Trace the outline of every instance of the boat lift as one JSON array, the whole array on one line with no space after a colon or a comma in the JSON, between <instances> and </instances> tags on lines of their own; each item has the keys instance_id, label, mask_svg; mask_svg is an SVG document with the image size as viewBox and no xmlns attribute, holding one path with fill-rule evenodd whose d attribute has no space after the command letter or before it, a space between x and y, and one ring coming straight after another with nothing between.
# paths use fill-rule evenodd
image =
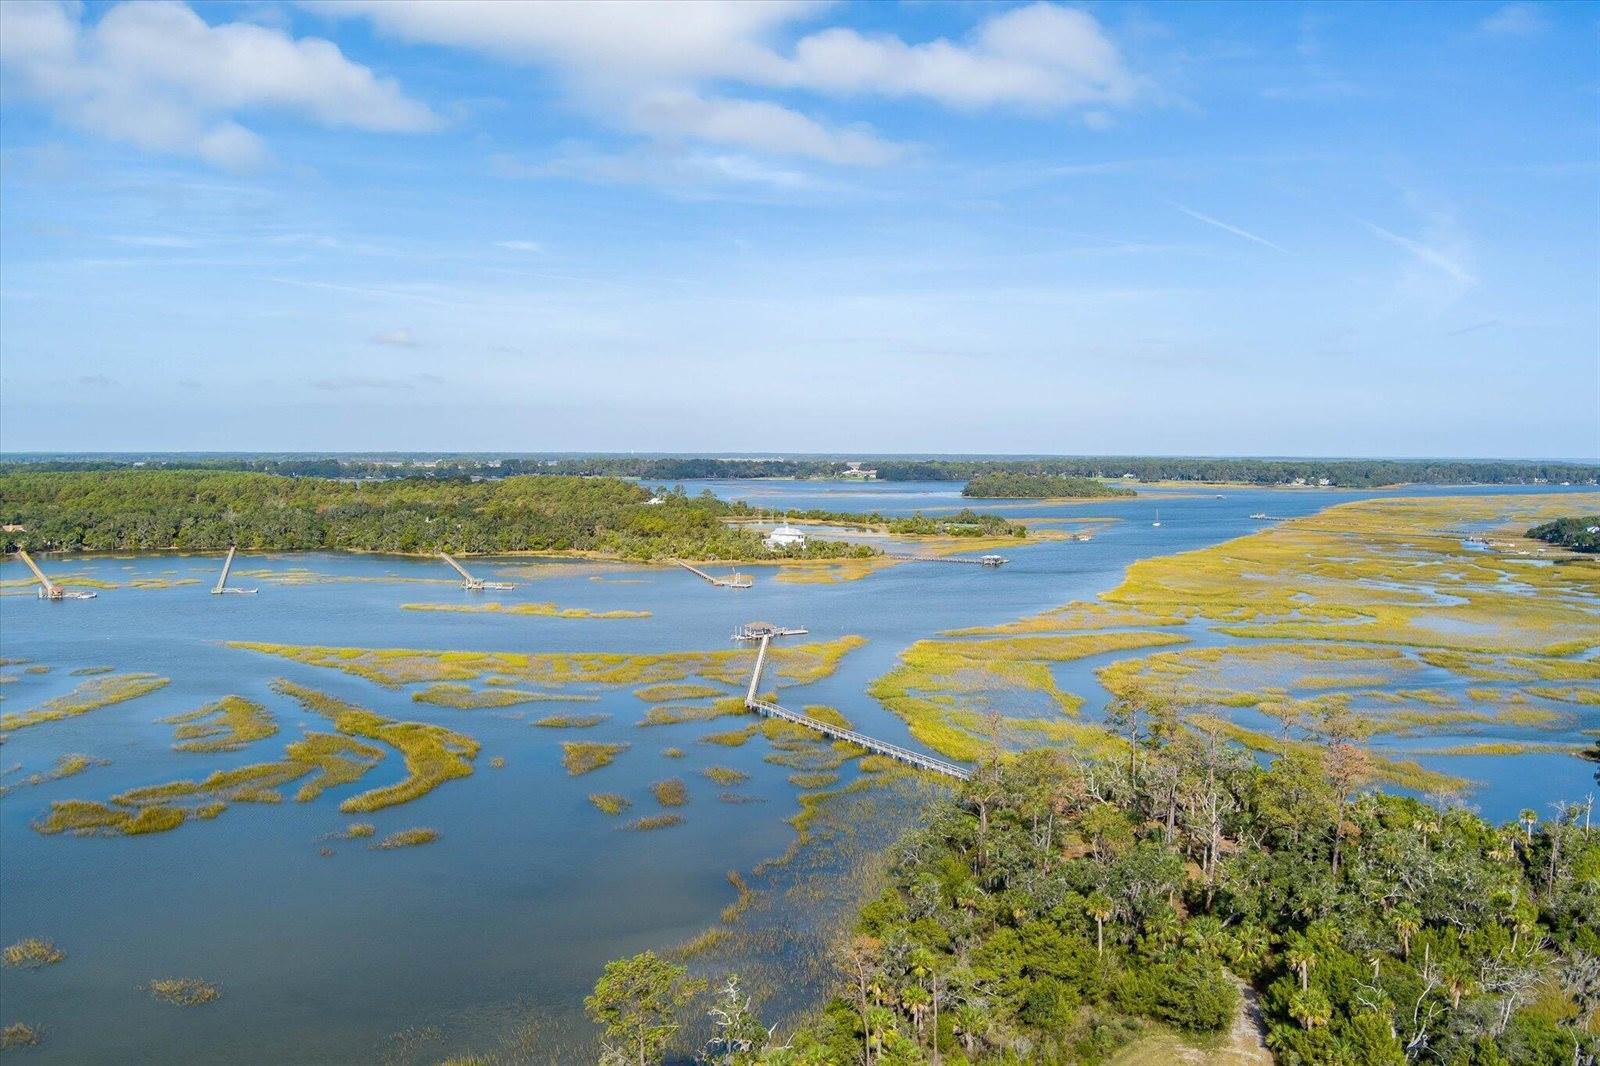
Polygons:
<instances>
[{"instance_id":1,"label":"boat lift","mask_svg":"<svg viewBox=\"0 0 1600 1066\"><path fill-rule=\"evenodd\" d=\"M80 590L68 590L53 582L47 577L25 549L18 547L17 553L32 572L39 585L37 593L39 598L54 601L70 599L93 599L97 595L94 591Z\"/></svg>"},{"instance_id":2,"label":"boat lift","mask_svg":"<svg viewBox=\"0 0 1600 1066\"><path fill-rule=\"evenodd\" d=\"M462 587L467 590L474 591L480 591L488 589L499 590L509 590L514 589L515 585L511 583L492 581L486 581L475 577L467 571L447 553L440 551L438 556L460 574L463 579Z\"/></svg>"}]
</instances>

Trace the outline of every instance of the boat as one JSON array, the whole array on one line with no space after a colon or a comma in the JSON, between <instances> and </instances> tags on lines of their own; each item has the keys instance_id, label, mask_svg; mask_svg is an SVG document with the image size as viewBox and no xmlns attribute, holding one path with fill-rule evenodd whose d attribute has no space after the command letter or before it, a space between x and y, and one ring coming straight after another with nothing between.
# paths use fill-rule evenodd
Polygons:
<instances>
[{"instance_id":1,"label":"boat","mask_svg":"<svg viewBox=\"0 0 1600 1066\"><path fill-rule=\"evenodd\" d=\"M1249 518L1253 520L1267 520L1268 518L1267 514L1260 512L1250 514Z\"/></svg>"},{"instance_id":2,"label":"boat","mask_svg":"<svg viewBox=\"0 0 1600 1066\"><path fill-rule=\"evenodd\" d=\"M980 563L988 567L997 567L1004 564L1008 561L1005 557L995 554L981 556Z\"/></svg>"},{"instance_id":3,"label":"boat","mask_svg":"<svg viewBox=\"0 0 1600 1066\"><path fill-rule=\"evenodd\" d=\"M1159 517L1159 511L1157 508L1155 520L1151 523L1152 527L1161 527L1161 521Z\"/></svg>"}]
</instances>

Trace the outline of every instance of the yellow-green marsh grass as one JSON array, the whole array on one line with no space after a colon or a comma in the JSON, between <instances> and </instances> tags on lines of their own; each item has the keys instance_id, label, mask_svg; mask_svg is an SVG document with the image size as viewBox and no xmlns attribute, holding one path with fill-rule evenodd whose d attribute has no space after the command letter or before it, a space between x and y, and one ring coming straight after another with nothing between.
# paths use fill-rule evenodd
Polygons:
<instances>
[{"instance_id":1,"label":"yellow-green marsh grass","mask_svg":"<svg viewBox=\"0 0 1600 1066\"><path fill-rule=\"evenodd\" d=\"M1016 636L983 640L922 640L902 651L897 667L872 681L868 693L906 721L913 738L951 758L971 760L980 756L988 741L984 710L1010 710L1031 701L1040 713L1075 714L1084 700L1058 687L1048 665L1110 652L1184 643L1187 638L1175 633L1110 631L1062 636ZM1024 716L1006 715L1015 721L1031 720Z\"/></svg>"},{"instance_id":2,"label":"yellow-green marsh grass","mask_svg":"<svg viewBox=\"0 0 1600 1066\"><path fill-rule=\"evenodd\" d=\"M589 802L604 814L615 816L631 806L631 800L624 796L614 793L591 793L588 797Z\"/></svg>"},{"instance_id":3,"label":"yellow-green marsh grass","mask_svg":"<svg viewBox=\"0 0 1600 1066\"><path fill-rule=\"evenodd\" d=\"M375 835L376 828L372 823L356 822L348 825L343 832L343 837L347 839L354 839L369 838Z\"/></svg>"},{"instance_id":4,"label":"yellow-green marsh grass","mask_svg":"<svg viewBox=\"0 0 1600 1066\"><path fill-rule=\"evenodd\" d=\"M1414 754L1425 756L1510 756L1541 753L1578 754L1579 745L1542 742L1485 742L1418 751Z\"/></svg>"},{"instance_id":5,"label":"yellow-green marsh grass","mask_svg":"<svg viewBox=\"0 0 1600 1066\"><path fill-rule=\"evenodd\" d=\"M35 969L61 962L65 957L65 953L61 951L49 940L37 938L27 938L4 948L3 957L5 965L13 967Z\"/></svg>"},{"instance_id":6,"label":"yellow-green marsh grass","mask_svg":"<svg viewBox=\"0 0 1600 1066\"><path fill-rule=\"evenodd\" d=\"M37 1046L42 1039L38 1029L21 1022L16 1022L6 1025L0 1032L0 1050L12 1050L21 1048Z\"/></svg>"},{"instance_id":7,"label":"yellow-green marsh grass","mask_svg":"<svg viewBox=\"0 0 1600 1066\"><path fill-rule=\"evenodd\" d=\"M676 778L671 778L658 781L651 785L651 791L658 803L664 807L676 807L684 805L688 799L687 787L682 779Z\"/></svg>"},{"instance_id":8,"label":"yellow-green marsh grass","mask_svg":"<svg viewBox=\"0 0 1600 1066\"><path fill-rule=\"evenodd\" d=\"M569 619L637 619L650 617L652 612L629 610L593 611L583 608L563 608L552 602L524 602L507 605L495 601L478 604L427 603L411 603L401 604L405 610L462 613L485 613L522 616L551 617Z\"/></svg>"},{"instance_id":9,"label":"yellow-green marsh grass","mask_svg":"<svg viewBox=\"0 0 1600 1066\"><path fill-rule=\"evenodd\" d=\"M728 747L738 747L743 745L751 739L760 728L760 724L756 723L739 729L712 733L701 737L699 742Z\"/></svg>"},{"instance_id":10,"label":"yellow-green marsh grass","mask_svg":"<svg viewBox=\"0 0 1600 1066\"><path fill-rule=\"evenodd\" d=\"M556 687L571 684L640 685L685 681L697 675L703 680L742 686L754 661L755 651L747 649L630 654L594 652L542 653L439 651L397 648L386 649L298 645L234 641L230 647L272 655L309 665L338 669L388 687L427 681L472 681L487 674L521 683ZM862 636L848 635L829 641L788 643L770 650L768 660L775 677L801 685L832 675L844 655L866 643Z\"/></svg>"},{"instance_id":11,"label":"yellow-green marsh grass","mask_svg":"<svg viewBox=\"0 0 1600 1066\"><path fill-rule=\"evenodd\" d=\"M465 684L445 682L438 682L411 694L412 701L465 710L491 708L502 708L530 702L555 701L570 701L573 697L560 694L533 692L501 687L476 690Z\"/></svg>"},{"instance_id":12,"label":"yellow-green marsh grass","mask_svg":"<svg viewBox=\"0 0 1600 1066\"><path fill-rule=\"evenodd\" d=\"M735 768L717 765L702 768L701 774L714 783L724 786L729 786L747 781L750 775L746 772Z\"/></svg>"},{"instance_id":13,"label":"yellow-green marsh grass","mask_svg":"<svg viewBox=\"0 0 1600 1066\"><path fill-rule=\"evenodd\" d=\"M275 690L296 700L308 710L329 718L340 733L379 741L400 751L409 775L397 783L350 797L340 804L342 812L369 812L416 799L451 779L468 776L481 745L468 735L430 723L397 721L314 690L281 679L274 683Z\"/></svg>"},{"instance_id":14,"label":"yellow-green marsh grass","mask_svg":"<svg viewBox=\"0 0 1600 1066\"><path fill-rule=\"evenodd\" d=\"M681 759L685 757L685 751L678 747L668 747L662 749L660 753L663 758Z\"/></svg>"},{"instance_id":15,"label":"yellow-green marsh grass","mask_svg":"<svg viewBox=\"0 0 1600 1066\"><path fill-rule=\"evenodd\" d=\"M12 784L0 785L0 797L23 786L34 786L76 775L94 766L108 765L110 761L76 753L59 755L55 764L48 770L34 773Z\"/></svg>"},{"instance_id":16,"label":"yellow-green marsh grass","mask_svg":"<svg viewBox=\"0 0 1600 1066\"><path fill-rule=\"evenodd\" d=\"M69 676L96 676L115 672L116 667L110 666L87 666L73 669L69 672Z\"/></svg>"},{"instance_id":17,"label":"yellow-green marsh grass","mask_svg":"<svg viewBox=\"0 0 1600 1066\"><path fill-rule=\"evenodd\" d=\"M814 789L834 785L839 779L839 774L823 771L803 771L789 775L788 780L790 784L803 789Z\"/></svg>"},{"instance_id":18,"label":"yellow-green marsh grass","mask_svg":"<svg viewBox=\"0 0 1600 1066\"><path fill-rule=\"evenodd\" d=\"M1535 686L1526 690L1532 695L1551 700L1593 706L1600 705L1600 689L1593 688L1542 686Z\"/></svg>"},{"instance_id":19,"label":"yellow-green marsh grass","mask_svg":"<svg viewBox=\"0 0 1600 1066\"><path fill-rule=\"evenodd\" d=\"M388 850L425 845L436 841L440 835L438 830L426 827L416 827L393 832L371 846L375 850Z\"/></svg>"},{"instance_id":20,"label":"yellow-green marsh grass","mask_svg":"<svg viewBox=\"0 0 1600 1066\"><path fill-rule=\"evenodd\" d=\"M570 775L576 776L594 771L610 764L631 745L624 743L578 742L562 742L563 754L563 764Z\"/></svg>"},{"instance_id":21,"label":"yellow-green marsh grass","mask_svg":"<svg viewBox=\"0 0 1600 1066\"><path fill-rule=\"evenodd\" d=\"M640 818L628 823L624 828L633 831L651 831L670 827L682 824L684 817L675 813L665 813Z\"/></svg>"},{"instance_id":22,"label":"yellow-green marsh grass","mask_svg":"<svg viewBox=\"0 0 1600 1066\"><path fill-rule=\"evenodd\" d=\"M1071 632L1075 631L1180 625L1189 620L1184 615L1165 611L1149 611L1089 601L1074 601L1063 606L1007 623L950 630L940 635L950 637Z\"/></svg>"},{"instance_id":23,"label":"yellow-green marsh grass","mask_svg":"<svg viewBox=\"0 0 1600 1066\"><path fill-rule=\"evenodd\" d=\"M210 1003L220 998L221 992L217 985L199 979L185 978L177 979L170 978L153 980L147 987L153 997L159 1000L181 1006L195 1006Z\"/></svg>"},{"instance_id":24,"label":"yellow-green marsh grass","mask_svg":"<svg viewBox=\"0 0 1600 1066\"><path fill-rule=\"evenodd\" d=\"M666 683L646 687L635 690L634 695L644 702L654 704L678 700L715 698L724 695L724 690L717 686L688 683Z\"/></svg>"},{"instance_id":25,"label":"yellow-green marsh grass","mask_svg":"<svg viewBox=\"0 0 1600 1066\"><path fill-rule=\"evenodd\" d=\"M191 711L160 719L164 723L177 725L175 750L187 752L208 753L238 750L250 743L273 736L279 729L270 713L260 704L236 695L229 695L216 702Z\"/></svg>"},{"instance_id":26,"label":"yellow-green marsh grass","mask_svg":"<svg viewBox=\"0 0 1600 1066\"><path fill-rule=\"evenodd\" d=\"M678 724L696 721L706 721L721 717L743 715L749 713L741 696L722 697L710 705L694 705L668 704L651 707L637 725L644 727Z\"/></svg>"},{"instance_id":27,"label":"yellow-green marsh grass","mask_svg":"<svg viewBox=\"0 0 1600 1066\"><path fill-rule=\"evenodd\" d=\"M603 713L591 714L556 714L545 716L530 723L533 727L548 728L591 728L609 719L611 715Z\"/></svg>"},{"instance_id":28,"label":"yellow-green marsh grass","mask_svg":"<svg viewBox=\"0 0 1600 1066\"><path fill-rule=\"evenodd\" d=\"M129 673L99 677L82 682L70 692L47 700L28 711L17 714L0 714L0 733L81 715L97 709L134 699L164 687L170 679L146 673Z\"/></svg>"}]
</instances>

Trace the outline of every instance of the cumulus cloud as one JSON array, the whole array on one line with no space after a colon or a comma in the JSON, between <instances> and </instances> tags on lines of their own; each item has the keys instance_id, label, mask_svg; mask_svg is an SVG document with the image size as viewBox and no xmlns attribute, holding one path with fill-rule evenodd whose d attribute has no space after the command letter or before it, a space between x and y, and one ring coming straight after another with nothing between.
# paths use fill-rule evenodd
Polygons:
<instances>
[{"instance_id":1,"label":"cumulus cloud","mask_svg":"<svg viewBox=\"0 0 1600 1066\"><path fill-rule=\"evenodd\" d=\"M773 39L824 8L814 3L686 0L641 4L611 0L514 4L488 0L306 0L305 6L336 16L364 15L385 33L413 42L468 49L509 61L542 64L558 71L576 103L616 126L664 140L684 139L770 154L785 154L848 166L879 166L905 155L909 147L884 140L867 128L831 126L786 104L750 97L764 90L798 91L834 97L871 96L920 99L959 109L1009 108L1037 112L1082 109L1086 126L1102 129L1112 121L1108 109L1132 104L1144 88L1098 22L1088 13L1042 2L998 13L981 22L962 42L943 39L914 43L886 34L868 35L843 27L822 28L783 48Z\"/></svg>"},{"instance_id":2,"label":"cumulus cloud","mask_svg":"<svg viewBox=\"0 0 1600 1066\"><path fill-rule=\"evenodd\" d=\"M44 103L62 119L85 130L147 150L196 156L218 166L237 169L258 165L268 154L262 139L234 118L238 111L269 108L298 114L326 126L397 132L432 130L439 122L426 106L406 97L397 84L346 58L333 42L317 38L293 38L277 30L242 22L212 26L177 0L133 0L113 6L93 25L81 21L81 8L50 0L26 3L0 3L0 69L18 90Z\"/></svg>"}]
</instances>

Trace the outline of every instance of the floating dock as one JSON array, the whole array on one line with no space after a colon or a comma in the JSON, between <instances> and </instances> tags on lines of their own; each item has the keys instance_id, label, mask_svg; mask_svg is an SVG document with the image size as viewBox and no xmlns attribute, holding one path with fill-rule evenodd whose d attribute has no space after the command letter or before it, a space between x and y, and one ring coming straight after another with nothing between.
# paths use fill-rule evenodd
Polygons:
<instances>
[{"instance_id":1,"label":"floating dock","mask_svg":"<svg viewBox=\"0 0 1600 1066\"><path fill-rule=\"evenodd\" d=\"M45 575L26 550L19 547L17 553L32 572L39 585L38 598L54 601L73 599L94 599L97 594L93 591L68 590L53 582Z\"/></svg>"},{"instance_id":2,"label":"floating dock","mask_svg":"<svg viewBox=\"0 0 1600 1066\"><path fill-rule=\"evenodd\" d=\"M755 713L789 722L837 740L849 742L874 753L923 770L962 781L970 779L973 773L970 769L839 726L788 710L775 703L761 699L757 694L769 645L774 636L806 633L804 629L779 627L768 623L748 623L735 633L735 640L759 640L758 653L745 698L745 708Z\"/></svg>"},{"instance_id":3,"label":"floating dock","mask_svg":"<svg viewBox=\"0 0 1600 1066\"><path fill-rule=\"evenodd\" d=\"M505 582L487 581L477 578L464 569L461 565L448 554L441 551L438 556L460 574L463 579L462 587L467 590L478 591L487 589L502 590L510 590L515 588L514 584Z\"/></svg>"},{"instance_id":4,"label":"floating dock","mask_svg":"<svg viewBox=\"0 0 1600 1066\"><path fill-rule=\"evenodd\" d=\"M727 577L717 577L689 563L679 560L677 565L717 587L741 589L752 587L753 581L751 577L736 572Z\"/></svg>"},{"instance_id":5,"label":"floating dock","mask_svg":"<svg viewBox=\"0 0 1600 1066\"><path fill-rule=\"evenodd\" d=\"M224 594L255 594L258 590L254 588L247 588L227 587L227 582L236 553L236 546L230 546L222 571L216 584L211 591L213 595Z\"/></svg>"}]
</instances>

